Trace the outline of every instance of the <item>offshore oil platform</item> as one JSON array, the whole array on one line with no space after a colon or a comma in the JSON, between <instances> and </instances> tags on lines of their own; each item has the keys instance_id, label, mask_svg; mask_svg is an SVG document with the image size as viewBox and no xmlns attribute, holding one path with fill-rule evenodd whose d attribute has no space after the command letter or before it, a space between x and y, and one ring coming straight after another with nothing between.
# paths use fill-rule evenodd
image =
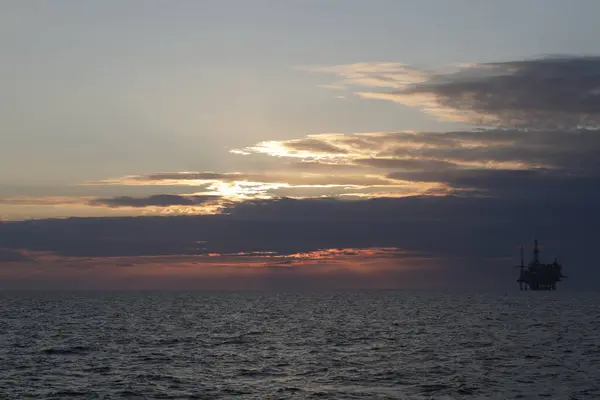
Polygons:
<instances>
[{"instance_id":1,"label":"offshore oil platform","mask_svg":"<svg viewBox=\"0 0 600 400\"><path fill-rule=\"evenodd\" d=\"M560 278L567 278L562 273L562 265L558 263L556 257L552 263L548 264L541 263L539 259L539 254L538 241L535 240L533 255L533 260L526 266L524 265L523 254L523 247L521 247L521 265L515 268L520 268L520 275L517 281L519 284L520 290L556 290L556 283L562 280Z\"/></svg>"}]
</instances>

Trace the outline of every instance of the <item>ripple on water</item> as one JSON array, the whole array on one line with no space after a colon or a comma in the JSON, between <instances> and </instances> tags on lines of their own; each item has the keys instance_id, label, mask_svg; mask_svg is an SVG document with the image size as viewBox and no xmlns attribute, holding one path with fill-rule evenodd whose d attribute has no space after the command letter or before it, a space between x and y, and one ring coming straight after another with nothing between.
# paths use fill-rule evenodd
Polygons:
<instances>
[{"instance_id":1,"label":"ripple on water","mask_svg":"<svg viewBox=\"0 0 600 400\"><path fill-rule=\"evenodd\" d=\"M496 399L519 398L600 399L600 379L596 371L600 361L600 346L596 333L600 327L600 314L597 297L530 293L511 296L386 292L351 292L328 294L194 293L52 294L2 294L0 300L0 399L208 399L231 398L264 399Z\"/></svg>"}]
</instances>

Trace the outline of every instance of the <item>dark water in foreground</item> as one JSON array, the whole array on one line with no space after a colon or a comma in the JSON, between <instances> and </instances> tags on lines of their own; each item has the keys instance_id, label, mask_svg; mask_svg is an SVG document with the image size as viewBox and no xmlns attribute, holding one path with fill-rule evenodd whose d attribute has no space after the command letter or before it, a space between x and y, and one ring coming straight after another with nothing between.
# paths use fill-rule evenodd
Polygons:
<instances>
[{"instance_id":1,"label":"dark water in foreground","mask_svg":"<svg viewBox=\"0 0 600 400\"><path fill-rule=\"evenodd\" d=\"M209 399L232 398L265 399L428 399L511 399L515 398L600 399L600 303L595 295L575 295L557 291L546 293L517 292L506 295L483 295L387 292L338 292L330 294L204 293L0 294L0 399Z\"/></svg>"}]
</instances>

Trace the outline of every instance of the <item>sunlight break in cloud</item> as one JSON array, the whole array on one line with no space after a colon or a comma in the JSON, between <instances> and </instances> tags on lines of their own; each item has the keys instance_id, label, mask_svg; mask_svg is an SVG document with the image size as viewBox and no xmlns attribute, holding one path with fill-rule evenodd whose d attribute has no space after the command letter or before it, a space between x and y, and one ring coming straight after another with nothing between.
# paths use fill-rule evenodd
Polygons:
<instances>
[{"instance_id":1,"label":"sunlight break in cloud","mask_svg":"<svg viewBox=\"0 0 600 400\"><path fill-rule=\"evenodd\" d=\"M311 192L320 191L324 195L346 190L360 190L376 187L400 188L398 182L387 177L379 171L374 170L369 173L364 173L364 167L362 175L354 174L329 174L310 172L299 172L296 165L295 170L284 173L226 173L204 172L168 172L139 175L135 175L89 183L93 185L158 186L194 186L202 191L194 194L198 196L220 196L223 200L238 201L255 198L270 198L284 192L293 197L301 197L310 196ZM300 141L298 145L305 146L311 145ZM324 149L328 145L323 143ZM135 203L137 199L130 199Z\"/></svg>"},{"instance_id":2,"label":"sunlight break in cloud","mask_svg":"<svg viewBox=\"0 0 600 400\"><path fill-rule=\"evenodd\" d=\"M468 193L479 196L482 190L495 192L504 185L513 189L519 186L518 182L558 182L565 179L588 179L598 174L597 154L600 150L600 136L597 130L589 129L552 130L507 128L441 132L403 132L387 133L311 135L305 138L278 142L277 146L266 146L258 145L244 150L276 157L298 159L311 163L360 166L384 172L387 178L417 186L427 182L440 186L430 187L420 193L429 195L433 194ZM385 193L394 196L383 188L371 189L370 197L378 197ZM369 197L368 193L347 191L339 196ZM323 152L326 148L336 149L330 154ZM271 152L275 147L278 152Z\"/></svg>"},{"instance_id":3,"label":"sunlight break in cloud","mask_svg":"<svg viewBox=\"0 0 600 400\"><path fill-rule=\"evenodd\" d=\"M356 165L409 170L439 168L449 169L457 168L523 169L548 166L529 161L516 152L511 156L517 141L526 144L527 138L508 134L504 135L499 131L488 133L482 131L464 132L403 132L351 134L324 134L307 136L306 139L297 139L268 144L260 143L256 146L245 148L244 152L253 152L278 157L298 158L310 162L330 162L334 164ZM530 144L526 149L536 148L535 139ZM325 153L326 148L335 149L332 153ZM478 153L479 157L473 157L472 152Z\"/></svg>"},{"instance_id":4,"label":"sunlight break in cloud","mask_svg":"<svg viewBox=\"0 0 600 400\"><path fill-rule=\"evenodd\" d=\"M97 182L87 183L94 185L158 186L189 186L204 187L222 195L231 194L242 194L247 191L285 187L309 187L366 186L390 183L387 179L381 176L340 174L302 173L295 171L284 173L273 173L268 171L263 173L237 173L195 172L172 172L125 176L121 178L104 180Z\"/></svg>"}]
</instances>

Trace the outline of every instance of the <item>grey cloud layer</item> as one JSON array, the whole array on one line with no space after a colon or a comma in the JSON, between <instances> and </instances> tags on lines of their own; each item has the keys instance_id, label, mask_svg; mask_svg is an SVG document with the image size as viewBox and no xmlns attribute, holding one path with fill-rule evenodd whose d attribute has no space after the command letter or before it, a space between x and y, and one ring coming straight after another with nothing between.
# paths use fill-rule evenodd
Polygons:
<instances>
[{"instance_id":1,"label":"grey cloud layer","mask_svg":"<svg viewBox=\"0 0 600 400\"><path fill-rule=\"evenodd\" d=\"M21 262L30 261L31 259L21 251L17 250L5 249L0 248L0 262Z\"/></svg>"},{"instance_id":2,"label":"grey cloud layer","mask_svg":"<svg viewBox=\"0 0 600 400\"><path fill-rule=\"evenodd\" d=\"M326 248L395 247L444 260L444 266L449 272L438 279L448 279L445 286L465 279L470 284L485 284L496 273L509 287L514 278L514 270L510 267L518 255L518 244L528 244L535 234L549 248L566 264L579 285L599 277L596 268L589 265L598 240L597 227L600 223L600 213L597 206L600 190L596 185L584 189L590 197L584 198L581 191L570 199L562 197L516 199L444 196L430 197L383 198L355 201L332 199L291 199L251 200L230 205L225 214L210 216L99 218L0 223L0 241L5 249L1 255L5 260L24 261L21 250L55 253L63 257L119 257L149 255L182 255L205 254L209 252L226 253L275 251L280 255ZM513 257L499 262L493 260Z\"/></svg>"},{"instance_id":3,"label":"grey cloud layer","mask_svg":"<svg viewBox=\"0 0 600 400\"><path fill-rule=\"evenodd\" d=\"M357 92L364 97L386 99L407 105L420 107L444 119L462 120L479 125L491 125L569 129L578 126L597 127L600 123L600 57L565 56L518 61L478 64L459 67L454 72L438 73L424 73L415 80L413 71L401 85L389 80L390 71L375 68L378 64L356 64L321 70L338 74L343 77L353 72L355 79L345 82L349 84L393 89L391 91ZM398 69L397 75L410 70Z\"/></svg>"}]
</instances>

